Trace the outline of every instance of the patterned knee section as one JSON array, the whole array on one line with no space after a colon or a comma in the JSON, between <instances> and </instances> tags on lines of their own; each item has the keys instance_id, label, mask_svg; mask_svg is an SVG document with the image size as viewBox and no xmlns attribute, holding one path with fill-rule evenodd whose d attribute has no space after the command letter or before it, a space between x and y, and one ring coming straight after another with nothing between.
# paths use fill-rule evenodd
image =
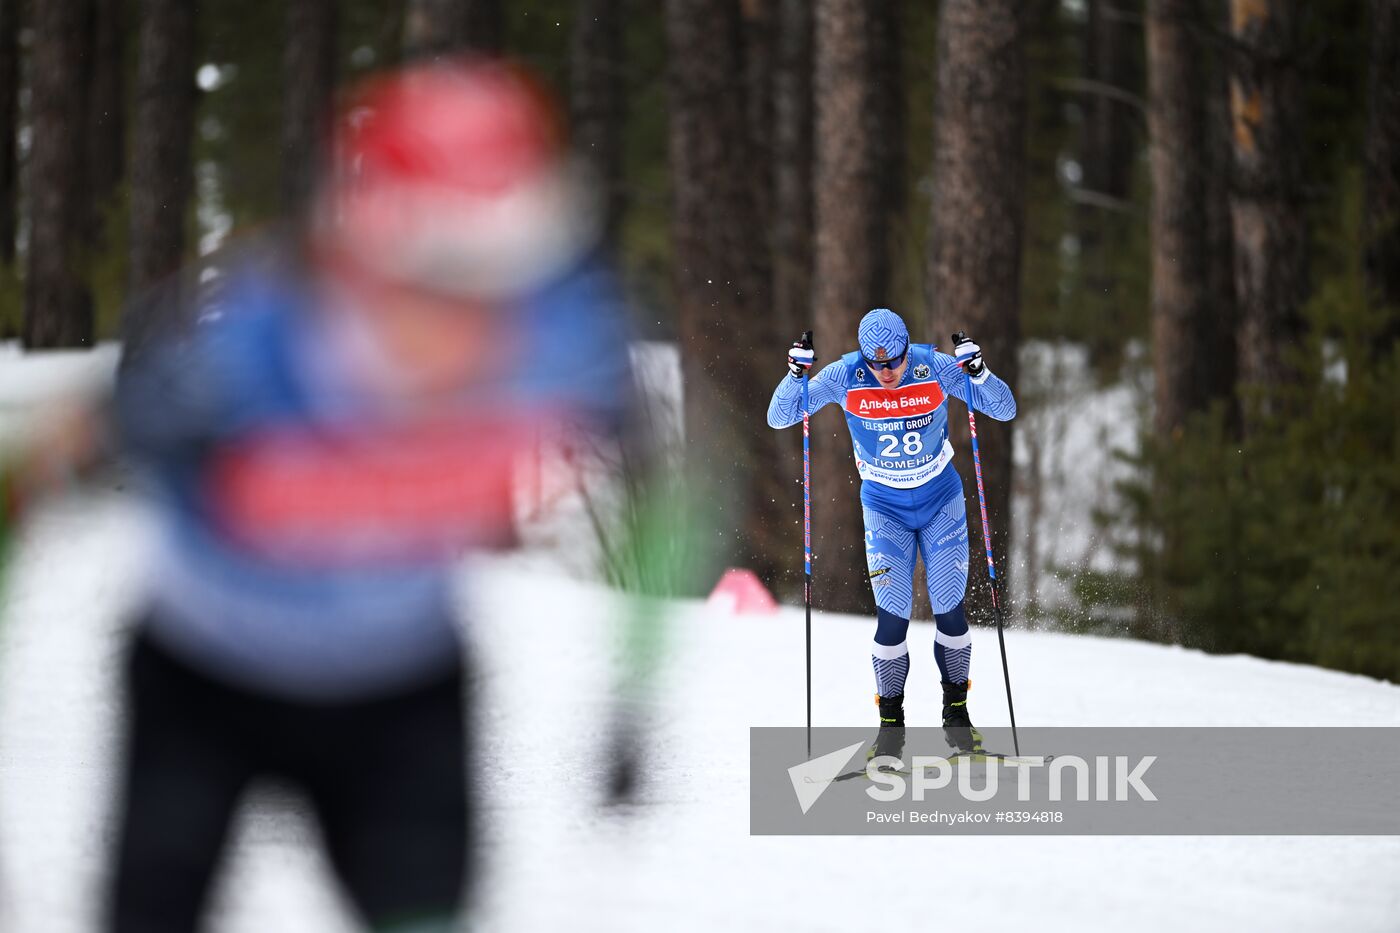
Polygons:
<instances>
[{"instance_id":1,"label":"patterned knee section","mask_svg":"<svg viewBox=\"0 0 1400 933\"><path fill-rule=\"evenodd\" d=\"M953 609L945 613L935 613L936 626L934 651L941 678L945 682L958 684L968 680L970 670L971 646L971 636L965 619L963 602L959 602Z\"/></svg>"},{"instance_id":2,"label":"patterned knee section","mask_svg":"<svg viewBox=\"0 0 1400 933\"><path fill-rule=\"evenodd\" d=\"M881 609L877 611L877 629L872 646L872 665L874 670L877 693L883 697L902 696L909 669L909 657L906 640L908 625L908 620Z\"/></svg>"}]
</instances>

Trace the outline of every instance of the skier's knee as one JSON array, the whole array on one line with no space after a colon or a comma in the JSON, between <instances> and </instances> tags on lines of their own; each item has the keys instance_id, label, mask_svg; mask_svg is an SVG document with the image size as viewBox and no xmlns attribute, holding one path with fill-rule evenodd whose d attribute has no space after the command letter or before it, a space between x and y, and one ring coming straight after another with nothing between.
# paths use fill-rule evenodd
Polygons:
<instances>
[{"instance_id":1,"label":"skier's knee","mask_svg":"<svg viewBox=\"0 0 1400 933\"><path fill-rule=\"evenodd\" d=\"M877 629L874 639L877 644L889 646L897 645L905 641L909 624L909 620L881 608L877 608Z\"/></svg>"},{"instance_id":2,"label":"skier's knee","mask_svg":"<svg viewBox=\"0 0 1400 933\"><path fill-rule=\"evenodd\" d=\"M946 635L961 635L969 631L964 612L965 601L961 600L947 612L934 612L937 630Z\"/></svg>"}]
</instances>

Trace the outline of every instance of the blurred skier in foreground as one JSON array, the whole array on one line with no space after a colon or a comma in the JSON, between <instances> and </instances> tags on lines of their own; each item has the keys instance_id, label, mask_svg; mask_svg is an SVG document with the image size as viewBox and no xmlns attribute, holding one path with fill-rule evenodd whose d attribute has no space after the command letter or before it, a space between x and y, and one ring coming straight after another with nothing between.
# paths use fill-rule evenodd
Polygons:
<instances>
[{"instance_id":1,"label":"blurred skier in foreground","mask_svg":"<svg viewBox=\"0 0 1400 933\"><path fill-rule=\"evenodd\" d=\"M844 410L862 483L860 491L869 577L878 611L872 653L881 728L870 756L902 756L904 741L904 692L910 661L906 637L913 604L913 576L918 555L924 560L928 593L935 617L934 653L943 687L942 723L949 744L961 753L982 752L981 737L966 711L972 641L963 610L968 568L968 534L962 482L952 462L953 449L948 439L947 398L953 396L968 404L968 378L974 387L976 410L1002 422L1016 417L1016 402L1008 386L986 368L979 345L964 339L949 356L929 344L912 344L904 321L888 308L868 312L858 325L858 350L846 354L810 378L810 412L835 402ZM817 359L809 339L794 343L787 360L790 374L777 385L767 413L770 426L781 429L802 421L802 380Z\"/></svg>"},{"instance_id":2,"label":"blurred skier in foreground","mask_svg":"<svg viewBox=\"0 0 1400 933\"><path fill-rule=\"evenodd\" d=\"M372 929L451 929L460 913L470 849L464 666L449 591L449 563L465 549L500 543L511 534L511 467L539 432L618 432L630 384L626 334L609 277L585 259L595 241L551 106L523 73L497 62L423 66L373 82L354 99L337 128L334 169L323 186L304 248L233 264L181 333L153 332L128 343L115 401L120 442L153 479L166 532L145 611L136 628L127 676L129 726L109 929L182 932L196 928L236 804L253 779L269 773L294 782L310 797L335 871Z\"/></svg>"}]
</instances>

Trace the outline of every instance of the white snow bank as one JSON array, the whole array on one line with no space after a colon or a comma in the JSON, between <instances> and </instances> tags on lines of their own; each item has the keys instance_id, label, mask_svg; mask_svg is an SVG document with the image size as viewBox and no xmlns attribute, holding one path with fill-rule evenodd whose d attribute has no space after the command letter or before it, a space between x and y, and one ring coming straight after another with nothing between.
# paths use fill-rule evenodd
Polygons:
<instances>
[{"instance_id":1,"label":"white snow bank","mask_svg":"<svg viewBox=\"0 0 1400 933\"><path fill-rule=\"evenodd\" d=\"M113 343L103 343L91 350L46 351L25 353L17 342L0 342L0 449L29 427L31 419L43 410L44 404L69 398L85 396L102 390L111 384L120 355L120 345Z\"/></svg>"},{"instance_id":2,"label":"white snow bank","mask_svg":"<svg viewBox=\"0 0 1400 933\"><path fill-rule=\"evenodd\" d=\"M0 408L11 409L25 407L58 395L95 389L110 383L120 354L120 345L115 343L102 343L90 350L62 350L25 353L17 342L0 342Z\"/></svg>"}]
</instances>

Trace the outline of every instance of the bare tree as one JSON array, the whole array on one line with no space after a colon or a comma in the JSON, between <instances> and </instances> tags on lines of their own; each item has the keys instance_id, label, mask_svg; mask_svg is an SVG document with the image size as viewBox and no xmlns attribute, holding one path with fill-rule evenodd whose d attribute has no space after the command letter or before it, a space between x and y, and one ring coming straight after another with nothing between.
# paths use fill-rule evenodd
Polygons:
<instances>
[{"instance_id":1,"label":"bare tree","mask_svg":"<svg viewBox=\"0 0 1400 933\"><path fill-rule=\"evenodd\" d=\"M409 59L437 56L455 51L462 45L465 28L465 6L462 0L406 0L404 15L403 38L405 57Z\"/></svg>"},{"instance_id":2,"label":"bare tree","mask_svg":"<svg viewBox=\"0 0 1400 933\"><path fill-rule=\"evenodd\" d=\"M91 66L91 3L87 0L47 0L34 6L30 170L30 232L23 340L26 347L74 347L91 343L94 323L92 299L86 280L87 246L92 217L88 196L87 136L89 75Z\"/></svg>"},{"instance_id":3,"label":"bare tree","mask_svg":"<svg viewBox=\"0 0 1400 933\"><path fill-rule=\"evenodd\" d=\"M1202 409L1209 401L1198 364L1203 346L1198 330L1212 313L1207 228L1207 174L1209 151L1207 136L1207 74L1202 65L1199 35L1204 21L1197 17L1196 0L1149 0L1146 32L1149 94L1148 120L1152 185L1152 309L1155 399L1154 422L1157 435L1165 440L1180 431L1188 414Z\"/></svg>"},{"instance_id":4,"label":"bare tree","mask_svg":"<svg viewBox=\"0 0 1400 933\"><path fill-rule=\"evenodd\" d=\"M407 0L403 32L404 49L407 58L434 57L470 50L487 53L497 53L502 50L504 38L504 16L501 0Z\"/></svg>"},{"instance_id":5,"label":"bare tree","mask_svg":"<svg viewBox=\"0 0 1400 933\"><path fill-rule=\"evenodd\" d=\"M813 192L812 188L813 126L812 55L813 9L810 0L782 0L779 7L773 90L773 203L772 228L774 317L779 334L797 336L811 318L810 298L812 265Z\"/></svg>"},{"instance_id":6,"label":"bare tree","mask_svg":"<svg viewBox=\"0 0 1400 933\"><path fill-rule=\"evenodd\" d=\"M745 97L750 153L757 171L752 173L757 183L752 186L759 216L771 222L774 202L771 181L774 165L773 122L775 110L774 89L778 35L777 6L775 0L740 0L743 34L743 57L746 79Z\"/></svg>"},{"instance_id":7,"label":"bare tree","mask_svg":"<svg viewBox=\"0 0 1400 933\"><path fill-rule=\"evenodd\" d=\"M197 12L194 0L142 0L135 122L133 130L130 207L131 293L136 295L177 270L184 259L186 214L192 185L191 146L197 91L193 78Z\"/></svg>"},{"instance_id":8,"label":"bare tree","mask_svg":"<svg viewBox=\"0 0 1400 933\"><path fill-rule=\"evenodd\" d=\"M91 86L89 136L89 191L93 207L100 211L109 206L121 183L125 169L125 122L126 70L125 43L126 25L125 0L96 0L94 15L94 55Z\"/></svg>"},{"instance_id":9,"label":"bare tree","mask_svg":"<svg viewBox=\"0 0 1400 933\"><path fill-rule=\"evenodd\" d=\"M626 116L625 49L621 0L580 0L576 7L571 40L570 85L571 128L574 148L590 169L602 193L604 245L611 252L615 248L625 205L624 167L624 124Z\"/></svg>"},{"instance_id":10,"label":"bare tree","mask_svg":"<svg viewBox=\"0 0 1400 933\"><path fill-rule=\"evenodd\" d=\"M906 195L905 175L907 170L904 59L905 0L883 0L868 6L869 45L873 52L871 68L875 92L871 125L881 161L881 168L877 178L877 209L884 222L885 249L875 258L881 263L876 274L885 284L886 293L896 288L897 259L903 248Z\"/></svg>"},{"instance_id":11,"label":"bare tree","mask_svg":"<svg viewBox=\"0 0 1400 933\"><path fill-rule=\"evenodd\" d=\"M1214 54L1206 65L1206 131L1205 230L1208 270L1208 287L1205 313L1195 326L1195 341L1190 351L1198 361L1194 376L1200 393L1192 397L1193 403L1204 406L1221 399L1227 403L1226 415L1232 430L1238 430L1239 411L1235 396L1238 357L1236 339L1238 316L1234 275L1234 243L1231 217L1230 186L1232 155L1228 68L1225 56ZM1207 5L1209 30L1206 35L1223 34L1226 3L1213 0Z\"/></svg>"},{"instance_id":12,"label":"bare tree","mask_svg":"<svg viewBox=\"0 0 1400 933\"><path fill-rule=\"evenodd\" d=\"M881 58L889 54L876 23L880 6L857 0L817 0L815 36L815 259L812 289L817 338L823 347L845 349L852 342L859 319L867 310L889 304L891 280L891 180L901 167L898 127L891 127ZM844 421L834 418L814 424L814 449L824 454L814 480L813 547L824 568L815 582L820 605L843 612L869 609L859 488Z\"/></svg>"},{"instance_id":13,"label":"bare tree","mask_svg":"<svg viewBox=\"0 0 1400 933\"><path fill-rule=\"evenodd\" d=\"M1302 201L1302 106L1299 67L1299 12L1296 0L1231 0L1231 32L1236 49L1232 58L1231 89L1234 164L1231 211L1235 251L1235 282L1240 318L1238 333L1239 377L1243 384L1272 389L1295 377L1284 353L1302 331L1301 308L1307 296L1306 222Z\"/></svg>"},{"instance_id":14,"label":"bare tree","mask_svg":"<svg viewBox=\"0 0 1400 933\"><path fill-rule=\"evenodd\" d=\"M1130 197L1139 115L1128 101L1134 81L1133 46L1140 41L1137 25L1126 21L1125 12L1131 8L1133 0L1088 0L1083 38L1083 73L1090 86L1101 89L1099 93L1086 93L1082 98L1083 117L1080 147L1083 189L1123 203Z\"/></svg>"},{"instance_id":15,"label":"bare tree","mask_svg":"<svg viewBox=\"0 0 1400 933\"><path fill-rule=\"evenodd\" d=\"M283 55L282 172L283 210L293 218L303 212L311 196L318 171L322 166L331 120L336 69L337 0L287 0Z\"/></svg>"},{"instance_id":16,"label":"bare tree","mask_svg":"<svg viewBox=\"0 0 1400 933\"><path fill-rule=\"evenodd\" d=\"M1024 5L1016 0L943 0L938 18L933 179L926 286L933 334L944 341L953 330L965 330L980 342L993 369L1015 388L1019 367L1021 258L1025 211L1026 119L1026 67L1024 45ZM985 419L978 423L983 470L995 545L1005 555L1011 532L1012 426ZM964 419L949 412L954 441L965 449L967 434ZM967 493L975 501L976 490L968 469L963 474ZM979 561L973 561L974 573L986 575Z\"/></svg>"},{"instance_id":17,"label":"bare tree","mask_svg":"<svg viewBox=\"0 0 1400 933\"><path fill-rule=\"evenodd\" d=\"M9 265L14 259L18 212L18 169L16 144L18 125L19 80L20 76L18 38L20 14L20 0L0 0L0 265Z\"/></svg>"},{"instance_id":18,"label":"bare tree","mask_svg":"<svg viewBox=\"0 0 1400 933\"><path fill-rule=\"evenodd\" d=\"M813 78L812 69L814 12L811 0L779 0L774 10L769 120L768 163L760 179L770 184L768 236L772 259L771 329L779 336L779 346L814 326L811 296L813 261ZM772 468L776 475L795 478L801 475L800 449L788 432L773 432L771 439ZM795 482L779 488L778 505L796 515L802 489ZM753 109L750 108L752 135Z\"/></svg>"},{"instance_id":19,"label":"bare tree","mask_svg":"<svg viewBox=\"0 0 1400 933\"><path fill-rule=\"evenodd\" d=\"M779 533L781 481L762 457L772 443L758 407L766 402L782 366L774 367L775 339L768 314L762 227L751 195L754 166L748 155L741 19L737 0L668 0L666 7L669 107L668 143L672 180L673 267L685 390L684 409L687 448L699 472L714 478L717 524L738 559L771 581L781 565L772 537Z\"/></svg>"},{"instance_id":20,"label":"bare tree","mask_svg":"<svg viewBox=\"0 0 1400 933\"><path fill-rule=\"evenodd\" d=\"M1078 160L1083 172L1075 192L1077 203L1074 216L1082 283L1078 293L1093 312L1089 346L1095 360L1117 354L1122 336L1114 332L1125 298L1119 262L1127 235L1135 221L1131 203L1133 172L1137 160L1142 114L1136 101L1141 97L1136 48L1142 47L1141 18L1130 22L1133 0L1088 0L1082 32L1082 72L1086 91L1077 98L1082 115L1078 144Z\"/></svg>"},{"instance_id":21,"label":"bare tree","mask_svg":"<svg viewBox=\"0 0 1400 933\"><path fill-rule=\"evenodd\" d=\"M463 42L466 48L487 54L497 54L504 50L505 44L505 14L502 0L460 0L466 7L464 22Z\"/></svg>"},{"instance_id":22,"label":"bare tree","mask_svg":"<svg viewBox=\"0 0 1400 933\"><path fill-rule=\"evenodd\" d=\"M1369 28L1371 43L1369 53L1368 100L1365 152L1365 267L1368 291L1377 305L1389 309L1386 344L1400 339L1400 0L1371 0Z\"/></svg>"}]
</instances>

